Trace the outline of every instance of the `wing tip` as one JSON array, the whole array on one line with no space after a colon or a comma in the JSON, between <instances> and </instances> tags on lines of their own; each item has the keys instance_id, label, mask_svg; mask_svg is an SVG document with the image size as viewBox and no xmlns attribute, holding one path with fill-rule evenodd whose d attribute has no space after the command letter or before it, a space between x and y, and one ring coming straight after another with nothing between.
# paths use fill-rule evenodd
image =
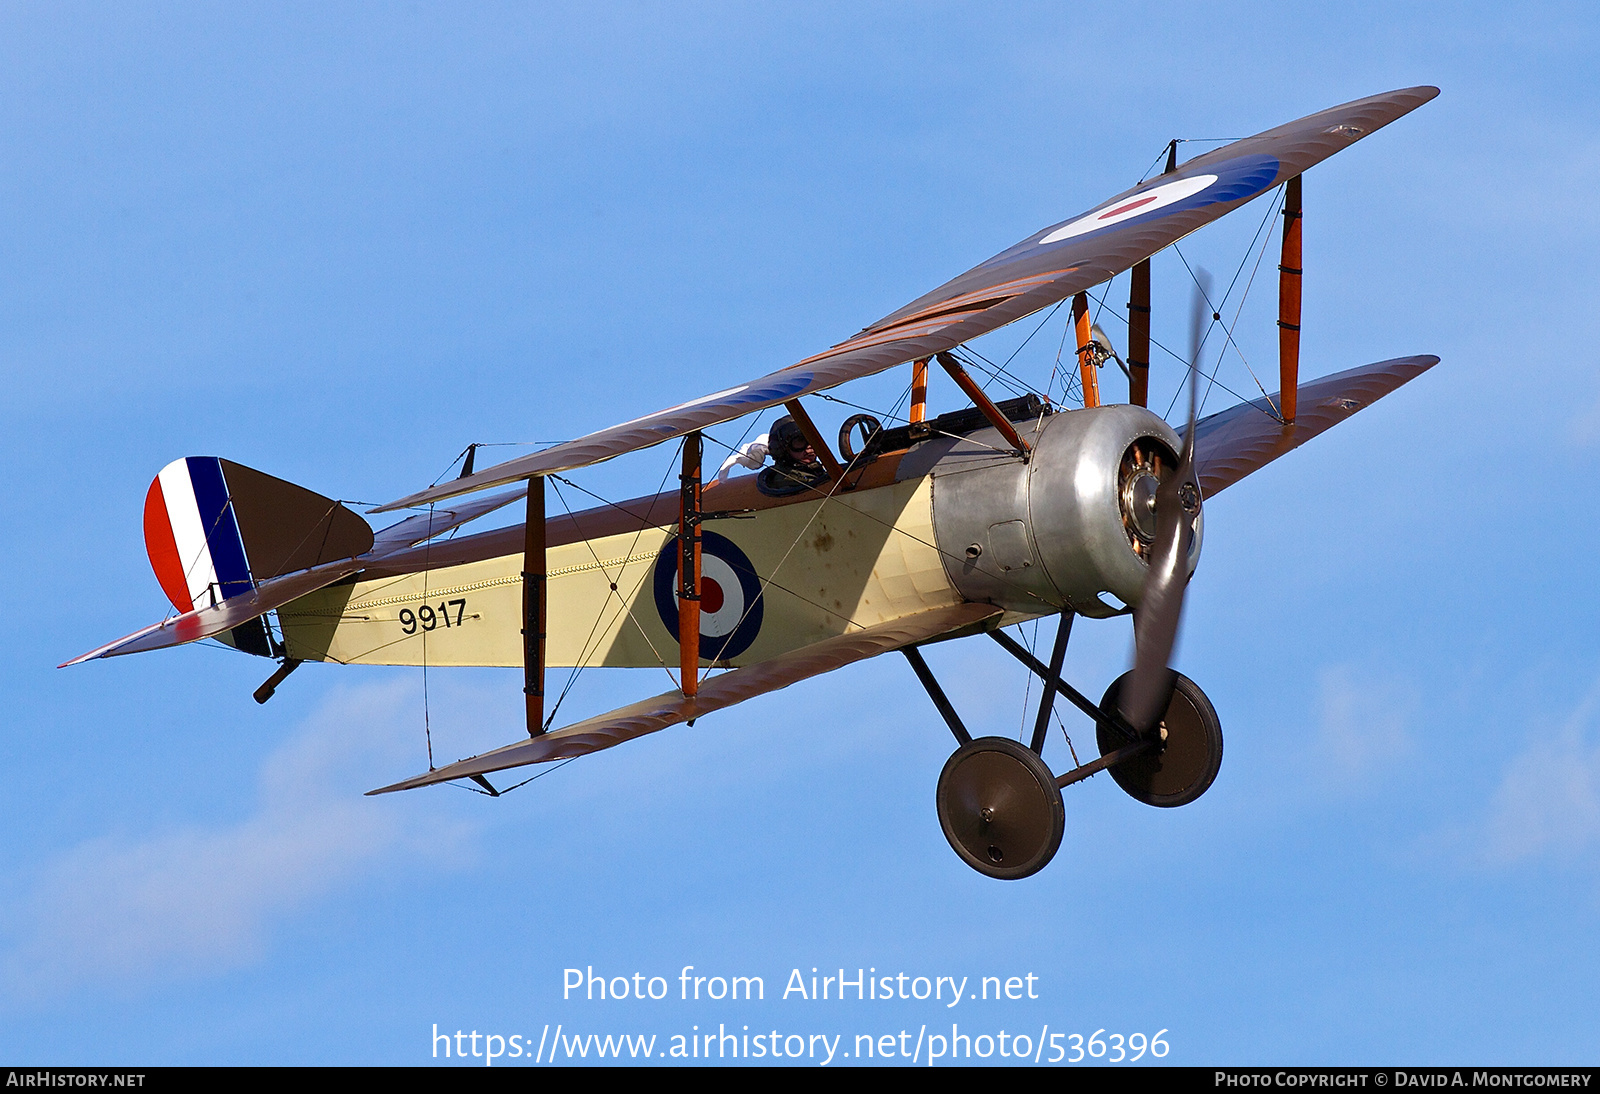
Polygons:
<instances>
[{"instance_id":1,"label":"wing tip","mask_svg":"<svg viewBox=\"0 0 1600 1094\"><path fill-rule=\"evenodd\" d=\"M162 629L172 620L170 618L149 626L96 648L57 666L58 669L84 663L90 660L108 658L115 655L124 646L151 633Z\"/></svg>"},{"instance_id":2,"label":"wing tip","mask_svg":"<svg viewBox=\"0 0 1600 1094\"><path fill-rule=\"evenodd\" d=\"M1441 363L1441 357L1431 354L1420 354L1391 359L1386 362L1378 362L1373 365L1362 366L1368 368L1387 363L1410 365L1416 368L1416 375L1420 375L1424 372Z\"/></svg>"},{"instance_id":3,"label":"wing tip","mask_svg":"<svg viewBox=\"0 0 1600 1094\"><path fill-rule=\"evenodd\" d=\"M421 787L448 780L432 778L437 772L430 772L425 774L416 776L391 784L367 791L363 796L373 796L387 794Z\"/></svg>"},{"instance_id":4,"label":"wing tip","mask_svg":"<svg viewBox=\"0 0 1600 1094\"><path fill-rule=\"evenodd\" d=\"M1407 113L1439 96L1441 89L1433 85L1415 85L1380 93L1342 105L1347 106L1359 103L1386 102L1404 104Z\"/></svg>"}]
</instances>

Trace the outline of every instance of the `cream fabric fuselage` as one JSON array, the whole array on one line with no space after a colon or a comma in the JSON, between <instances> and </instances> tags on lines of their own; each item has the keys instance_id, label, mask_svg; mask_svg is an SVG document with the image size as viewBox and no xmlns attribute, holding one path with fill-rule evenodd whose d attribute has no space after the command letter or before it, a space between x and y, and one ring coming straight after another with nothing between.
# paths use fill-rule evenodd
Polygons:
<instances>
[{"instance_id":1,"label":"cream fabric fuselage","mask_svg":"<svg viewBox=\"0 0 1600 1094\"><path fill-rule=\"evenodd\" d=\"M735 518L707 520L702 527L733 542L747 556L761 582L761 626L748 648L719 664L749 665L830 637L960 601L933 538L931 476L867 485L873 475L855 490L803 497ZM410 572L381 574L317 591L279 610L279 619L289 657L362 664L458 666L522 666L523 559L520 551L435 567L426 565L427 548L416 549L423 562ZM547 551L547 666L676 667L679 649L657 606L653 575L659 554L677 534L674 524L653 524L552 545ZM758 503L751 475L706 491L704 509L710 512ZM599 525L603 509L569 518L580 530L589 516ZM492 541L502 549L513 540L503 534Z\"/></svg>"}]
</instances>

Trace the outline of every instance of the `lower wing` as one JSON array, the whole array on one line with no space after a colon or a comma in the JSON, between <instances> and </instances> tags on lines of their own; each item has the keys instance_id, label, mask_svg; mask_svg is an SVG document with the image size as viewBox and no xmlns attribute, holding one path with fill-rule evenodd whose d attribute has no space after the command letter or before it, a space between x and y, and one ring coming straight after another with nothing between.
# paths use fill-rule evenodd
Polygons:
<instances>
[{"instance_id":1,"label":"lower wing","mask_svg":"<svg viewBox=\"0 0 1600 1094\"><path fill-rule=\"evenodd\" d=\"M1438 363L1437 356L1426 355L1392 359L1352 369L1299 385L1296 421L1285 425L1277 415L1278 400L1275 396L1242 403L1196 422L1196 458L1202 495L1212 496L1349 417Z\"/></svg>"},{"instance_id":2,"label":"lower wing","mask_svg":"<svg viewBox=\"0 0 1600 1094\"><path fill-rule=\"evenodd\" d=\"M453 764L368 793L375 794L404 790L540 762L576 757L610 747L848 665L896 649L981 629L1001 615L1000 609L988 604L965 603L937 608L825 640L760 663L713 676L702 683L695 698L673 691Z\"/></svg>"}]
</instances>

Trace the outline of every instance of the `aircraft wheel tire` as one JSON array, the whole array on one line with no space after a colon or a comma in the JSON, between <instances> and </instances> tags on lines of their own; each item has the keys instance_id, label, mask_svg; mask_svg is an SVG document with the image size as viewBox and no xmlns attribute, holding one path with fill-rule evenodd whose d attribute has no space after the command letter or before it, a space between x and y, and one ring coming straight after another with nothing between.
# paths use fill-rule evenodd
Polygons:
<instances>
[{"instance_id":1,"label":"aircraft wheel tire","mask_svg":"<svg viewBox=\"0 0 1600 1094\"><path fill-rule=\"evenodd\" d=\"M1049 863L1058 849L1064 833L1064 804L1053 774L1040 757L1022 743L1001 737L981 737L962 746L947 759L937 785L937 807L942 830L955 852L972 868L990 877L1009 881L1030 876Z\"/></svg>"},{"instance_id":2,"label":"aircraft wheel tire","mask_svg":"<svg viewBox=\"0 0 1600 1094\"><path fill-rule=\"evenodd\" d=\"M1152 806L1170 808L1189 804L1203 795L1217 777L1222 759L1223 743L1220 720L1212 704L1198 686L1181 674L1177 674L1173 697L1160 724L1168 734L1161 749L1115 765L1108 770L1119 786L1134 799ZM1101 725L1096 730L1101 756L1117 750L1127 743L1119 734ZM1106 691L1099 709L1114 714L1120 689L1132 672L1116 679Z\"/></svg>"}]
</instances>

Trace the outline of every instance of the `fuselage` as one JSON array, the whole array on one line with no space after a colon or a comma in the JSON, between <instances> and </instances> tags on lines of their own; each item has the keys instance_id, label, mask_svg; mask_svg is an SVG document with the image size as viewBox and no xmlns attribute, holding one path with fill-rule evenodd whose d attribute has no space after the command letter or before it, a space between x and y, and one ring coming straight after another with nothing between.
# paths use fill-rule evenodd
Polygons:
<instances>
[{"instance_id":1,"label":"fuselage","mask_svg":"<svg viewBox=\"0 0 1600 1094\"><path fill-rule=\"evenodd\" d=\"M1002 606L1007 624L1064 610L1104 617L1136 603L1144 572L1127 454L1137 445L1158 449L1169 462L1178 440L1168 425L1141 407L1118 406L1043 415L1018 427L1032 449L1025 460L987 427L959 437L935 436L850 469L842 482L788 497L765 496L751 474L713 485L704 491L701 663L731 666L750 664L847 632L968 599ZM289 657L366 664L522 666L523 527L515 526L422 545L375 563L349 581L320 590L279 609L279 621ZM675 548L680 496L675 491L550 518L547 523L547 665L637 667L678 665Z\"/></svg>"}]
</instances>

